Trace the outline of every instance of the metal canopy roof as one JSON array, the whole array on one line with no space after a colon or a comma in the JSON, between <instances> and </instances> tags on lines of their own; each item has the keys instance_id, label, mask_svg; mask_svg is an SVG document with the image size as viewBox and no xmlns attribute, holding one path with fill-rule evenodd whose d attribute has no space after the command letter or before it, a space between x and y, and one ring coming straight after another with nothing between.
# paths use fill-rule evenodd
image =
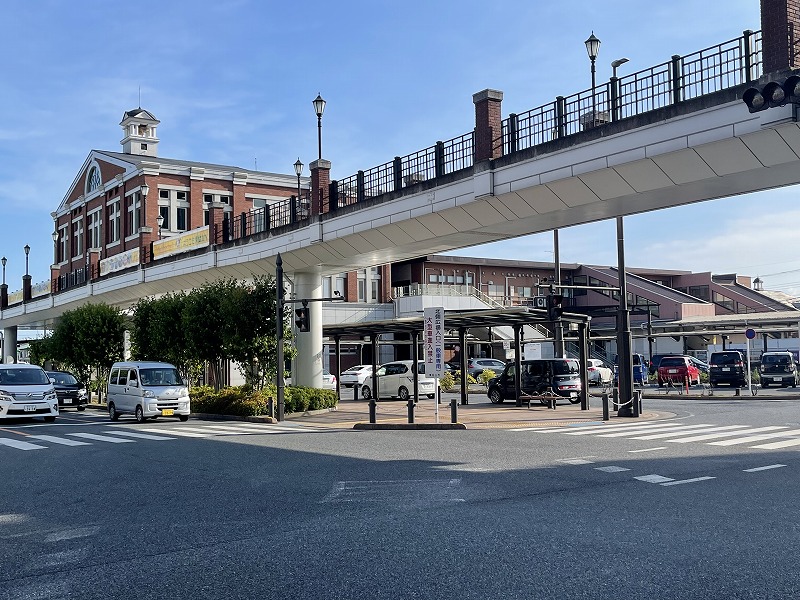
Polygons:
<instances>
[{"instance_id":1,"label":"metal canopy roof","mask_svg":"<svg viewBox=\"0 0 800 600\"><path fill-rule=\"evenodd\" d=\"M445 311L445 329L450 330L467 329L477 327L492 327L549 323L546 309L538 309L527 307L514 307L490 310ZM353 335L362 336L371 336L383 333L408 333L423 331L423 316L417 317L406 317L389 320L323 325L323 335L334 338ZM562 323L588 323L592 317L573 313L562 313Z\"/></svg>"}]
</instances>

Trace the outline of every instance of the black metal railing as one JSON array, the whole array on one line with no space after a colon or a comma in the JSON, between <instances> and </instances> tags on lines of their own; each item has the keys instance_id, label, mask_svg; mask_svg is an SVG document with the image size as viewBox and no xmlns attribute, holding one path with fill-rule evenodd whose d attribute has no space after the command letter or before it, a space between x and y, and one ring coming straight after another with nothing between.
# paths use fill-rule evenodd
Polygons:
<instances>
[{"instance_id":1,"label":"black metal railing","mask_svg":"<svg viewBox=\"0 0 800 600\"><path fill-rule=\"evenodd\" d=\"M89 279L87 276L88 272L88 267L80 267L68 273L60 275L54 280L56 283L55 289L53 289L53 293L58 293L66 291L73 288L85 285Z\"/></svg>"}]
</instances>

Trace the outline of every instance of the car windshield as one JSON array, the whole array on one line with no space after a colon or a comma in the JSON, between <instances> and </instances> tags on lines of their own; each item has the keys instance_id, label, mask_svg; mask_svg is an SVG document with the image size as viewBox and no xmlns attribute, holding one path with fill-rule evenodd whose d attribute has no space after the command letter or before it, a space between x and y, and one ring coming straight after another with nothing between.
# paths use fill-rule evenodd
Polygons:
<instances>
[{"instance_id":1,"label":"car windshield","mask_svg":"<svg viewBox=\"0 0 800 600\"><path fill-rule=\"evenodd\" d=\"M44 371L40 368L6 368L0 370L0 384L13 386L16 385L45 385L50 384L49 379Z\"/></svg>"},{"instance_id":2,"label":"car windshield","mask_svg":"<svg viewBox=\"0 0 800 600\"><path fill-rule=\"evenodd\" d=\"M666 367L685 366L684 359L679 357L668 357L662 359L659 365L661 367Z\"/></svg>"},{"instance_id":3,"label":"car windshield","mask_svg":"<svg viewBox=\"0 0 800 600\"><path fill-rule=\"evenodd\" d=\"M554 374L558 375L577 374L579 371L578 362L575 360L558 360L553 362L553 370Z\"/></svg>"},{"instance_id":4,"label":"car windshield","mask_svg":"<svg viewBox=\"0 0 800 600\"><path fill-rule=\"evenodd\" d=\"M139 370L141 383L144 386L155 386L178 385L183 385L182 379L175 368L164 367L166 368L151 368Z\"/></svg>"},{"instance_id":5,"label":"car windshield","mask_svg":"<svg viewBox=\"0 0 800 600\"><path fill-rule=\"evenodd\" d=\"M63 385L75 385L78 383L76 378L72 374L68 373L60 372L48 372L49 378L54 379L56 384Z\"/></svg>"},{"instance_id":6,"label":"car windshield","mask_svg":"<svg viewBox=\"0 0 800 600\"><path fill-rule=\"evenodd\" d=\"M740 355L737 353L722 353L718 354L714 353L716 354L712 354L710 364L715 366L732 365L740 362Z\"/></svg>"},{"instance_id":7,"label":"car windshield","mask_svg":"<svg viewBox=\"0 0 800 600\"><path fill-rule=\"evenodd\" d=\"M790 360L788 355L766 355L762 357L762 363L770 365L786 365L790 364Z\"/></svg>"},{"instance_id":8,"label":"car windshield","mask_svg":"<svg viewBox=\"0 0 800 600\"><path fill-rule=\"evenodd\" d=\"M371 368L370 366L366 365L360 365L349 368L343 373L357 373L364 370Z\"/></svg>"}]
</instances>

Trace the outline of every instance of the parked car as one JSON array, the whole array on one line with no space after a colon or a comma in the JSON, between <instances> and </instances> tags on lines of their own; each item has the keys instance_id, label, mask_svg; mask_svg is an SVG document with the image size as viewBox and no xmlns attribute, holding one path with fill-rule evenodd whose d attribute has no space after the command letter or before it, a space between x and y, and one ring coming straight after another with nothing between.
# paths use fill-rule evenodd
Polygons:
<instances>
[{"instance_id":1,"label":"parked car","mask_svg":"<svg viewBox=\"0 0 800 600\"><path fill-rule=\"evenodd\" d=\"M360 387L372 374L372 365L357 365L349 368L340 374L340 381L342 386L349 388L353 387L354 385Z\"/></svg>"},{"instance_id":2,"label":"parked car","mask_svg":"<svg viewBox=\"0 0 800 600\"><path fill-rule=\"evenodd\" d=\"M658 380L658 384L661 388L665 383L670 382L674 385L683 386L688 378L689 385L700 384L700 371L692 362L690 356L666 356L660 361L657 373Z\"/></svg>"},{"instance_id":3,"label":"parked car","mask_svg":"<svg viewBox=\"0 0 800 600\"><path fill-rule=\"evenodd\" d=\"M633 380L634 384L644 385L647 383L648 375L648 362L642 354L632 353L633 373ZM618 385L618 356L615 354L614 363L614 385Z\"/></svg>"},{"instance_id":4,"label":"parked car","mask_svg":"<svg viewBox=\"0 0 800 600\"><path fill-rule=\"evenodd\" d=\"M701 373L709 373L710 368L708 364L696 358L697 357L689 356L690 360L693 365L696 366Z\"/></svg>"},{"instance_id":5,"label":"parked car","mask_svg":"<svg viewBox=\"0 0 800 600\"><path fill-rule=\"evenodd\" d=\"M742 388L747 385L748 372L745 365L745 358L742 352L735 350L720 351L712 352L709 359L709 382L713 388L723 383Z\"/></svg>"},{"instance_id":6,"label":"parked car","mask_svg":"<svg viewBox=\"0 0 800 600\"><path fill-rule=\"evenodd\" d=\"M335 390L337 381L336 376L330 373L327 369L323 369L323 389Z\"/></svg>"},{"instance_id":7,"label":"parked car","mask_svg":"<svg viewBox=\"0 0 800 600\"><path fill-rule=\"evenodd\" d=\"M580 402L581 385L578 361L574 359L554 358L552 359L534 359L521 361L521 390L523 394L540 394L551 392L568 399L572 403ZM492 403L501 403L507 399L516 400L515 377L516 365L512 362L507 364L501 374L489 381L487 394ZM548 399L541 400L542 404L548 404Z\"/></svg>"},{"instance_id":8,"label":"parked car","mask_svg":"<svg viewBox=\"0 0 800 600\"><path fill-rule=\"evenodd\" d=\"M656 375L658 367L662 358L666 356L674 356L674 354L655 354L650 358L648 370L649 375Z\"/></svg>"},{"instance_id":9,"label":"parked car","mask_svg":"<svg viewBox=\"0 0 800 600\"><path fill-rule=\"evenodd\" d=\"M59 407L74 407L79 411L84 411L89 400L86 387L83 383L79 382L72 373L64 371L45 371L48 377L53 385L57 395Z\"/></svg>"},{"instance_id":10,"label":"parked car","mask_svg":"<svg viewBox=\"0 0 800 600\"><path fill-rule=\"evenodd\" d=\"M9 418L20 418L40 416L47 422L54 422L59 413L58 400L54 386L42 368L36 365L24 364L0 364L0 419Z\"/></svg>"},{"instance_id":11,"label":"parked car","mask_svg":"<svg viewBox=\"0 0 800 600\"><path fill-rule=\"evenodd\" d=\"M108 409L110 420L115 421L123 414L133 414L140 424L149 418L157 418L161 416L176 416L182 421L187 421L190 414L190 399L188 390L176 368L169 363L132 361L114 363L109 374L108 387Z\"/></svg>"},{"instance_id":12,"label":"parked car","mask_svg":"<svg viewBox=\"0 0 800 600\"><path fill-rule=\"evenodd\" d=\"M798 381L798 374L797 365L791 352L787 351L772 351L762 353L760 361L759 371L761 384L762 388L766 388L773 384L777 384L783 387L791 386L796 388Z\"/></svg>"},{"instance_id":13,"label":"parked car","mask_svg":"<svg viewBox=\"0 0 800 600\"><path fill-rule=\"evenodd\" d=\"M613 373L612 369L608 367L599 359L588 359L587 363L588 383L596 385L609 384L613 381Z\"/></svg>"},{"instance_id":14,"label":"parked car","mask_svg":"<svg viewBox=\"0 0 800 600\"><path fill-rule=\"evenodd\" d=\"M477 379L483 372L485 370L489 369L498 374L505 368L506 364L505 362L497 359L489 358L469 358L467 362L467 373L471 376ZM455 371L459 371L461 367L460 363L449 362L448 364L448 370Z\"/></svg>"},{"instance_id":15,"label":"parked car","mask_svg":"<svg viewBox=\"0 0 800 600\"><path fill-rule=\"evenodd\" d=\"M378 380L378 393L375 394L375 398L398 397L403 400L407 400L413 393L413 374L414 362L410 360L403 360L387 363L380 366L376 372ZM435 397L436 387L436 379L425 374L425 362L420 360L416 365L418 377L418 390L419 396ZM363 399L367 400L373 397L373 381L371 376L361 385L361 395Z\"/></svg>"}]
</instances>

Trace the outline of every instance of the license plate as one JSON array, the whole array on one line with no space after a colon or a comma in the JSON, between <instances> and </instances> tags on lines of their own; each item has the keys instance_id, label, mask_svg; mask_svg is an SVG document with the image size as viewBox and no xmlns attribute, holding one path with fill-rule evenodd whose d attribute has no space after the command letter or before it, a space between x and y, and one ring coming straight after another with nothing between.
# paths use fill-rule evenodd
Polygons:
<instances>
[{"instance_id":1,"label":"license plate","mask_svg":"<svg viewBox=\"0 0 800 600\"><path fill-rule=\"evenodd\" d=\"M720 370L727 372L729 372L730 371L730 367L724 367Z\"/></svg>"},{"instance_id":2,"label":"license plate","mask_svg":"<svg viewBox=\"0 0 800 600\"><path fill-rule=\"evenodd\" d=\"M163 417L164 416L173 416L174 414L174 409L163 409L161 413Z\"/></svg>"},{"instance_id":3,"label":"license plate","mask_svg":"<svg viewBox=\"0 0 800 600\"><path fill-rule=\"evenodd\" d=\"M577 397L578 395L578 393L576 392L570 392L570 397Z\"/></svg>"},{"instance_id":4,"label":"license plate","mask_svg":"<svg viewBox=\"0 0 800 600\"><path fill-rule=\"evenodd\" d=\"M24 408L24 412L35 412L36 410L36 406L34 405L25 405Z\"/></svg>"},{"instance_id":5,"label":"license plate","mask_svg":"<svg viewBox=\"0 0 800 600\"><path fill-rule=\"evenodd\" d=\"M68 398L67 398L63 400L64 405L65 404L71 404L72 402L72 400Z\"/></svg>"},{"instance_id":6,"label":"license plate","mask_svg":"<svg viewBox=\"0 0 800 600\"><path fill-rule=\"evenodd\" d=\"M678 373L678 370L676 369L669 369L667 373L674 374Z\"/></svg>"},{"instance_id":7,"label":"license plate","mask_svg":"<svg viewBox=\"0 0 800 600\"><path fill-rule=\"evenodd\" d=\"M774 377L774 381L777 382L782 382L782 377Z\"/></svg>"}]
</instances>

